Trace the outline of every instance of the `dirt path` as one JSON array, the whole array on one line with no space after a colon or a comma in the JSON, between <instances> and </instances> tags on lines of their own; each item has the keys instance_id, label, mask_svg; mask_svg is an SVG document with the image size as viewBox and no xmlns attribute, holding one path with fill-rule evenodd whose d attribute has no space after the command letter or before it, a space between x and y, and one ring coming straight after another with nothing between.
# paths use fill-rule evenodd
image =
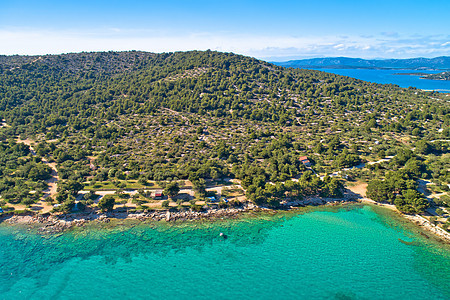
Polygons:
<instances>
[{"instance_id":1,"label":"dirt path","mask_svg":"<svg viewBox=\"0 0 450 300\"><path fill-rule=\"evenodd\" d=\"M180 116L183 120L187 120L189 119L181 114L180 113L180 112L175 111L168 108L162 108L174 114Z\"/></svg>"},{"instance_id":2,"label":"dirt path","mask_svg":"<svg viewBox=\"0 0 450 300\"><path fill-rule=\"evenodd\" d=\"M3 118L1 121L0 119L0 128L5 127L10 127Z\"/></svg>"},{"instance_id":3,"label":"dirt path","mask_svg":"<svg viewBox=\"0 0 450 300\"><path fill-rule=\"evenodd\" d=\"M48 185L48 188L43 192L45 193L43 197L44 199L50 196L50 197L54 197L57 193L57 183L59 179L59 177L56 168L55 163L49 163L46 161L43 162L46 163L52 168L51 178L47 180L46 181Z\"/></svg>"},{"instance_id":4,"label":"dirt path","mask_svg":"<svg viewBox=\"0 0 450 300\"><path fill-rule=\"evenodd\" d=\"M216 186L208 187L204 190L209 191L213 191L217 193L217 195L222 195L222 192L225 190L241 189L243 188L239 185L233 185L229 186Z\"/></svg>"},{"instance_id":5,"label":"dirt path","mask_svg":"<svg viewBox=\"0 0 450 300\"><path fill-rule=\"evenodd\" d=\"M355 185L347 186L347 189L351 191L354 195L359 200L362 202L368 203L385 207L391 209L395 211L398 211L395 205L382 203L379 203L366 197L367 189L368 184L363 182L357 182Z\"/></svg>"},{"instance_id":6,"label":"dirt path","mask_svg":"<svg viewBox=\"0 0 450 300\"><path fill-rule=\"evenodd\" d=\"M348 189L354 193L363 197L366 197L367 188L368 184L363 182L357 182L356 184L351 186L347 186Z\"/></svg>"},{"instance_id":7,"label":"dirt path","mask_svg":"<svg viewBox=\"0 0 450 300\"><path fill-rule=\"evenodd\" d=\"M42 158L43 163L47 164L52 170L51 175L52 177L46 181L48 188L44 190L44 194L40 201L36 204L30 207L34 210L38 210L43 213L49 212L53 209L52 205L44 200L49 197L54 197L57 193L57 183L59 179L58 172L56 167L56 163L52 162L51 164L46 158ZM27 139L21 141L20 137L17 139L17 143L23 143L29 146L31 151L32 155L36 155L35 149L33 147L34 141Z\"/></svg>"}]
</instances>

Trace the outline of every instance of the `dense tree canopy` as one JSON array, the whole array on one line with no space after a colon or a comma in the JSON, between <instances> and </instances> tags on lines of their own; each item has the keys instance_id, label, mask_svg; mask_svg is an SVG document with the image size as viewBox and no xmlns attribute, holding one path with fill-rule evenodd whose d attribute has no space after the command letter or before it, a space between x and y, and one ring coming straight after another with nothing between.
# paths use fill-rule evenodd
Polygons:
<instances>
[{"instance_id":1,"label":"dense tree canopy","mask_svg":"<svg viewBox=\"0 0 450 300\"><path fill-rule=\"evenodd\" d=\"M88 182L93 186L97 182L110 182L118 189L123 188L123 180L136 180L140 182L190 180L199 194L205 195L205 181L231 177L239 178L250 199L256 202L276 206L281 199L316 195L340 197L343 184L336 178L319 179L314 173L329 174L356 166L370 159L395 155L386 167L380 164L367 166L372 172L367 178L378 177L369 186L369 192L376 200L393 202L398 196L408 199L402 191L415 188L413 181L426 175L446 182L449 169L439 165L440 157L447 153L450 121L449 106L444 95L415 89L402 89L393 85L381 85L318 71L284 68L259 60L234 54L209 51L196 51L157 54L133 51L67 54L61 55L0 57L0 116L2 120L0 154L0 193L6 201L37 201L51 170L39 159L43 157L57 163L59 177L57 202L66 203ZM19 137L34 139L37 156L32 157L27 146L12 142ZM425 156L436 155L431 168ZM305 156L309 163L305 164L299 158Z\"/></svg>"}]
</instances>

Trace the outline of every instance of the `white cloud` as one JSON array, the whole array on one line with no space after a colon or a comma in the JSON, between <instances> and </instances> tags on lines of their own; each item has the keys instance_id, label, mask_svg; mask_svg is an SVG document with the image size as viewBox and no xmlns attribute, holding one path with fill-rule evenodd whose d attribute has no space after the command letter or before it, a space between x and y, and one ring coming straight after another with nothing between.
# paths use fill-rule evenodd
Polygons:
<instances>
[{"instance_id":1,"label":"white cloud","mask_svg":"<svg viewBox=\"0 0 450 300\"><path fill-rule=\"evenodd\" d=\"M306 36L302 37L294 36L254 36L234 34L227 32L216 33L200 32L184 35L175 33L150 30L126 30L118 28L108 28L88 31L50 31L26 29L0 29L0 54L52 54L87 51L132 50L141 50L155 52L161 52L211 49L220 51L233 52L260 58L284 60L303 57L344 56L369 58L380 57L391 57L398 58L407 57L448 55L448 37L432 36L434 37L412 36L403 37L399 34L385 33L374 36L369 35L361 36Z\"/></svg>"},{"instance_id":2,"label":"white cloud","mask_svg":"<svg viewBox=\"0 0 450 300\"><path fill-rule=\"evenodd\" d=\"M337 44L339 45L334 45L333 48L338 50L342 50L346 48L347 47L343 44Z\"/></svg>"}]
</instances>

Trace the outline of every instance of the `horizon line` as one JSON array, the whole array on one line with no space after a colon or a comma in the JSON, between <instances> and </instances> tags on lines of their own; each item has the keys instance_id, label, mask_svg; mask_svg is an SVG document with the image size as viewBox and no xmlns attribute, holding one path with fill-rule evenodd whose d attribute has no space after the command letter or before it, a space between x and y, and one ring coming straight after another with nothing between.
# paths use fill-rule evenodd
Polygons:
<instances>
[{"instance_id":1,"label":"horizon line","mask_svg":"<svg viewBox=\"0 0 450 300\"><path fill-rule=\"evenodd\" d=\"M230 51L210 50L212 49L202 50L197 49L191 50L178 50L158 52L149 51L132 49L133 50L105 50L91 51L87 50L70 52L53 53L39 54L0 54L0 56L12 57L15 56L27 56L31 57L36 56L53 56L74 54L91 53L105 53L114 52L118 53L123 52L141 52L157 54L171 53L182 52L192 52L196 51L203 52L209 51L223 53L230 53L243 56L250 57L268 62L275 62L279 63L286 62L301 60L319 59L338 58L363 59L361 60L397 60L420 59L418 58L427 59L446 58L450 56L444 55L437 56L431 57L420 56L404 58L383 57L373 58L369 58L346 56L325 56L321 55L315 56L308 55L304 57L292 58L285 60L281 60L284 56L259 57Z\"/></svg>"}]
</instances>

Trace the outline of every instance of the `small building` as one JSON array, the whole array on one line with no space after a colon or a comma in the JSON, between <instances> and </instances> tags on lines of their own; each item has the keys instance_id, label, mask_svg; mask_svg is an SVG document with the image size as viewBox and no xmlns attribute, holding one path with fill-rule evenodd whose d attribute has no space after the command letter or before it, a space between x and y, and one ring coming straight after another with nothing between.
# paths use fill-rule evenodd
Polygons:
<instances>
[{"instance_id":1,"label":"small building","mask_svg":"<svg viewBox=\"0 0 450 300\"><path fill-rule=\"evenodd\" d=\"M163 193L161 192L156 192L154 198L156 200L161 200L163 197Z\"/></svg>"},{"instance_id":2,"label":"small building","mask_svg":"<svg viewBox=\"0 0 450 300\"><path fill-rule=\"evenodd\" d=\"M299 159L302 163L304 165L308 167L312 166L311 165L311 163L307 156L303 156L299 157Z\"/></svg>"}]
</instances>

